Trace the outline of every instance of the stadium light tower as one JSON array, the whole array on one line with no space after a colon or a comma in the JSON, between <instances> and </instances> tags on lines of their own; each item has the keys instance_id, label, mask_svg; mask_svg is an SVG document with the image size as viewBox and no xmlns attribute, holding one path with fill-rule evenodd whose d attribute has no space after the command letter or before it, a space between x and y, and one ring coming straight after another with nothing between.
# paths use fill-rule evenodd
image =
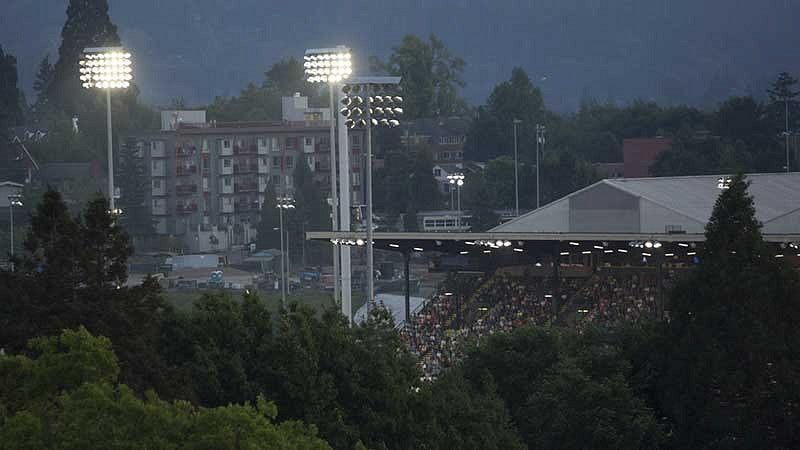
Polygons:
<instances>
[{"instance_id":1,"label":"stadium light tower","mask_svg":"<svg viewBox=\"0 0 800 450\"><path fill-rule=\"evenodd\" d=\"M523 121L515 118L513 121L513 127L514 149L514 175L515 197L515 217L519 217L519 203L518 180L518 158L517 135L517 125Z\"/></svg>"},{"instance_id":2,"label":"stadium light tower","mask_svg":"<svg viewBox=\"0 0 800 450\"><path fill-rule=\"evenodd\" d=\"M546 130L545 126L540 124L536 124L536 193L536 208L539 209L540 207L540 161L540 145L543 152L546 140L545 133L546 135Z\"/></svg>"},{"instance_id":3,"label":"stadium light tower","mask_svg":"<svg viewBox=\"0 0 800 450\"><path fill-rule=\"evenodd\" d=\"M98 47L96 48L85 48L79 62L82 87L88 89L104 89L106 93L108 154L108 184L110 209L112 214L120 214L115 207L115 201L113 151L111 112L111 91L115 89L125 89L129 87L132 80L132 69L131 54L120 47Z\"/></svg>"},{"instance_id":4,"label":"stadium light tower","mask_svg":"<svg viewBox=\"0 0 800 450\"><path fill-rule=\"evenodd\" d=\"M367 279L367 299L366 308L368 317L370 305L374 300L373 226L372 219L372 146L371 139L372 127L397 127L401 124L398 119L403 113L402 104L404 99L398 95L400 91L399 85L401 77L364 77L351 79L343 87L343 92L346 96L342 100L343 107L340 112L346 119L345 123L348 128L364 128L366 132L366 153L365 158L367 223L366 227Z\"/></svg>"},{"instance_id":5,"label":"stadium light tower","mask_svg":"<svg viewBox=\"0 0 800 450\"><path fill-rule=\"evenodd\" d=\"M330 181L331 187L332 231L339 231L339 205L336 178L336 139L335 130L337 117L335 110L334 90L337 89L338 83L350 76L352 69L350 48L341 45L333 48L307 49L304 56L304 69L307 81L311 83L328 83L330 106L330 168L331 172ZM335 245L333 255L334 281L334 296L336 303L340 302L340 248Z\"/></svg>"},{"instance_id":6,"label":"stadium light tower","mask_svg":"<svg viewBox=\"0 0 800 450\"><path fill-rule=\"evenodd\" d=\"M457 231L460 232L461 230L461 209L460 194L461 188L464 184L465 177L463 173L453 173L455 174L448 175L447 178L450 184L456 186L457 194L457 222L456 220ZM452 187L451 190L452 193Z\"/></svg>"},{"instance_id":7,"label":"stadium light tower","mask_svg":"<svg viewBox=\"0 0 800 450\"><path fill-rule=\"evenodd\" d=\"M288 242L284 243L284 235L283 214L284 210L295 209L294 201L291 197L285 196L276 198L276 206L279 210L280 243L281 247L281 304L284 309L286 306L286 301L288 274L288 258L285 256L288 251ZM288 235L286 240L288 241Z\"/></svg>"},{"instance_id":8,"label":"stadium light tower","mask_svg":"<svg viewBox=\"0 0 800 450\"><path fill-rule=\"evenodd\" d=\"M13 262L15 250L14 245L14 218L13 211L14 207L22 207L23 205L22 200L21 202L22 196L19 194L12 194L8 195L10 216L10 255L9 253L11 259L10 266L12 273L14 270L14 262Z\"/></svg>"}]
</instances>

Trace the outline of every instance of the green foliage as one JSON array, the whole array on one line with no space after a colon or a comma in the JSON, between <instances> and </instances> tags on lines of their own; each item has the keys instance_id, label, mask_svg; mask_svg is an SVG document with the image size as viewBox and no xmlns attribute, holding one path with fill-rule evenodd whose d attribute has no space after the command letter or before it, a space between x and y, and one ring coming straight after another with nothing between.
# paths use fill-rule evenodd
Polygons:
<instances>
[{"instance_id":1,"label":"green foliage","mask_svg":"<svg viewBox=\"0 0 800 450\"><path fill-rule=\"evenodd\" d=\"M800 385L797 380L798 364L797 346L800 341L800 333L795 325L800 316L798 305L800 282L796 273L774 256L774 252L762 239L751 196L747 195L747 183L742 175L733 178L730 188L721 193L706 229L706 243L697 268L675 288L671 296L673 316L668 335L672 343L667 356L670 363L662 379L661 400L668 416L674 421L678 444L682 448L792 448L798 445L797 415L800 402Z\"/></svg>"},{"instance_id":2,"label":"green foliage","mask_svg":"<svg viewBox=\"0 0 800 450\"><path fill-rule=\"evenodd\" d=\"M298 422L273 423L278 413L275 405L259 396L254 403L234 404L216 408L203 408L181 401L170 403L162 400L150 390L142 400L128 386L116 384L117 360L107 339L94 337L81 327L76 331L64 331L60 336L33 340L30 346L38 352L37 358L0 355L0 404L8 405L7 415L0 416L0 449L41 448L80 449L129 449L134 448L189 449L270 449L325 450L331 448L317 436L315 428Z\"/></svg>"},{"instance_id":3,"label":"green foliage","mask_svg":"<svg viewBox=\"0 0 800 450\"><path fill-rule=\"evenodd\" d=\"M411 34L404 36L400 46L394 47L388 61L384 63L374 56L370 58L370 64L373 71L402 77L401 84L403 90L405 118L426 118L427 117L460 115L466 111L466 103L458 95L458 89L464 86L462 76L465 63L460 57L453 56L442 41L431 33L428 42Z\"/></svg>"},{"instance_id":4,"label":"green foliage","mask_svg":"<svg viewBox=\"0 0 800 450\"><path fill-rule=\"evenodd\" d=\"M105 289L121 286L127 279L127 259L133 255L133 247L126 233L121 229L114 216L110 213L108 200L98 195L89 202L83 215L81 234L81 251L79 261L80 267L85 276L84 281L90 288Z\"/></svg>"},{"instance_id":5,"label":"green foliage","mask_svg":"<svg viewBox=\"0 0 800 450\"><path fill-rule=\"evenodd\" d=\"M274 249L280 248L279 213L277 209L275 185L268 183L267 188L264 192L264 202L260 214L260 219L257 228L257 248L261 250Z\"/></svg>"},{"instance_id":6,"label":"green foliage","mask_svg":"<svg viewBox=\"0 0 800 450\"><path fill-rule=\"evenodd\" d=\"M376 209L387 212L391 216L441 207L442 201L433 172L433 159L430 149L426 146L413 146L412 148L386 153L383 168L375 170L373 181L373 196Z\"/></svg>"},{"instance_id":7,"label":"green foliage","mask_svg":"<svg viewBox=\"0 0 800 450\"><path fill-rule=\"evenodd\" d=\"M636 396L627 381L629 365L622 357L619 348L599 340L592 332L582 337L571 331L531 327L527 327L506 335L494 335L479 347L472 350L464 364L466 376L474 386L493 385L508 408L520 434L528 448L547 449L567 448L624 449L659 448L663 435L650 408Z\"/></svg>"},{"instance_id":8,"label":"green foliage","mask_svg":"<svg viewBox=\"0 0 800 450\"><path fill-rule=\"evenodd\" d=\"M47 107L47 93L54 79L54 67L51 63L48 55L46 55L40 63L33 86L33 89L36 94L35 110L40 110Z\"/></svg>"},{"instance_id":9,"label":"green foliage","mask_svg":"<svg viewBox=\"0 0 800 450\"><path fill-rule=\"evenodd\" d=\"M128 139L121 150L120 166L115 177L115 184L119 187L121 196L116 204L123 212L119 219L121 225L133 239L143 239L155 233L154 223L147 200L147 195L150 188L143 157L140 153L141 149L137 148L135 141Z\"/></svg>"},{"instance_id":10,"label":"green foliage","mask_svg":"<svg viewBox=\"0 0 800 450\"><path fill-rule=\"evenodd\" d=\"M446 373L434 383L422 387L412 402L416 423L410 448L422 448L434 450L454 449L495 450L516 449L521 450L526 448L516 433L507 410L503 402L492 390L490 386L474 387L465 379L460 371L456 369Z\"/></svg>"},{"instance_id":11,"label":"green foliage","mask_svg":"<svg viewBox=\"0 0 800 450\"><path fill-rule=\"evenodd\" d=\"M302 62L294 58L289 58L275 63L265 74L265 78L259 87L252 83L240 92L239 96L230 98L216 97L212 104L208 106L208 114L211 119L222 121L236 121L281 120L282 116L281 107L281 97L294 95L296 93L309 97L309 103L319 103L321 98L327 98L327 93L323 93L314 85L306 82Z\"/></svg>"},{"instance_id":12,"label":"green foliage","mask_svg":"<svg viewBox=\"0 0 800 450\"><path fill-rule=\"evenodd\" d=\"M487 177L483 174L477 173L472 173L465 176L465 184L462 190L462 204L465 209L469 210L472 216L471 223L471 231L485 231L498 225L499 223L499 218L495 212L496 207L499 203L497 196L496 186L492 188L487 181ZM513 184L513 174L511 180ZM512 197L513 195L513 185L512 188ZM506 184L509 180L507 177Z\"/></svg>"},{"instance_id":13,"label":"green foliage","mask_svg":"<svg viewBox=\"0 0 800 450\"><path fill-rule=\"evenodd\" d=\"M4 52L2 46L0 46L0 138L5 138L6 129L17 125L22 116L20 91L17 86L18 81L17 64L16 58L12 55Z\"/></svg>"},{"instance_id":14,"label":"green foliage","mask_svg":"<svg viewBox=\"0 0 800 450\"><path fill-rule=\"evenodd\" d=\"M478 108L477 117L470 128L465 146L466 156L475 161L487 161L501 155L513 155L514 146L513 131L514 118L521 121L517 126L519 154L535 151L535 124L543 122L545 110L541 91L533 85L523 68L515 67L512 71L510 80L495 86L485 105Z\"/></svg>"}]
</instances>

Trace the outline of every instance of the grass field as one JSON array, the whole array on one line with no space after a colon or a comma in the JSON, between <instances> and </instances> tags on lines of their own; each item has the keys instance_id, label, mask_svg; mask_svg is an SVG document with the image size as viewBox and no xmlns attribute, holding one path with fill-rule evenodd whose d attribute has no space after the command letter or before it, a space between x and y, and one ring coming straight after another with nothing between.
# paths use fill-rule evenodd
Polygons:
<instances>
[{"instance_id":1,"label":"grass field","mask_svg":"<svg viewBox=\"0 0 800 450\"><path fill-rule=\"evenodd\" d=\"M317 310L321 310L332 305L334 301L332 292L308 289L298 289L287 296L287 303L295 302L309 306ZM179 292L165 292L162 294L166 301L173 305L176 308L183 311L190 311L194 300L202 295L205 291ZM275 314L278 312L281 300L281 296L280 292L267 291L258 293L261 300L265 302L271 313ZM364 296L360 293L354 293L353 298L353 310L354 312L364 304ZM241 292L226 292L233 299L239 301L242 297Z\"/></svg>"}]
</instances>

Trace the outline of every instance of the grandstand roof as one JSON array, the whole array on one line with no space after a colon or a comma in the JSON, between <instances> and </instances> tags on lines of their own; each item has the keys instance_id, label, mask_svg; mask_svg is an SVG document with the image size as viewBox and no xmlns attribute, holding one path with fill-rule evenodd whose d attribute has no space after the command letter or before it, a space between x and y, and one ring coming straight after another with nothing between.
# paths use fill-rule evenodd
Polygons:
<instances>
[{"instance_id":1,"label":"grandstand roof","mask_svg":"<svg viewBox=\"0 0 800 450\"><path fill-rule=\"evenodd\" d=\"M491 232L575 232L614 233L618 232L641 233L702 233L720 193L718 182L721 175L622 179L603 180L538 209L492 229ZM757 217L764 225L763 234L800 234L800 172L772 174L751 174L746 177L751 184L749 190L754 199Z\"/></svg>"}]
</instances>

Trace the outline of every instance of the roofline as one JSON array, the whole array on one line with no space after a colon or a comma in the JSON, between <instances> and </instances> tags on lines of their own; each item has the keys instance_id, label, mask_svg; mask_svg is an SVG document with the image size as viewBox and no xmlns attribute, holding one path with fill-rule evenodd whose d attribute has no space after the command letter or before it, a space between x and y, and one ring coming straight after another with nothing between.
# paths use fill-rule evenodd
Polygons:
<instances>
[{"instance_id":1,"label":"roofline","mask_svg":"<svg viewBox=\"0 0 800 450\"><path fill-rule=\"evenodd\" d=\"M610 179L605 179L611 181L642 181L684 179L690 179L710 177L732 176L732 173L725 173L721 174L690 175L679 176L649 177L642 177L626 178L626 177ZM800 172L766 172L762 173L745 173L744 176L748 178L763 176L786 175L800 175Z\"/></svg>"},{"instance_id":2,"label":"roofline","mask_svg":"<svg viewBox=\"0 0 800 450\"><path fill-rule=\"evenodd\" d=\"M379 232L373 233L373 240L381 240L408 241L412 240L425 241L466 241L499 239L508 240L531 241L619 241L654 240L665 242L705 242L705 233L678 234L660 233L583 233L523 232L489 232L478 233L417 232ZM355 239L366 239L366 232L328 231L306 232L306 240ZM777 243L800 241L800 234L782 234L761 234L765 241Z\"/></svg>"},{"instance_id":3,"label":"roofline","mask_svg":"<svg viewBox=\"0 0 800 450\"><path fill-rule=\"evenodd\" d=\"M590 185L573 192L552 202L533 210L519 216L511 220L490 229L489 232L503 232L501 231L492 231L498 228L503 227L516 222L521 219L538 212L554 206L564 201L568 201L569 198L602 183L607 180L603 179L596 182Z\"/></svg>"},{"instance_id":4,"label":"roofline","mask_svg":"<svg viewBox=\"0 0 800 450\"><path fill-rule=\"evenodd\" d=\"M612 180L608 180L608 184L628 194L640 199L644 199L667 210L668 210L685 217L701 225L701 226L705 226L708 222L708 220L704 220L693 217L686 213L678 210L670 206L665 205L665 204L639 192L633 190L619 185L615 185Z\"/></svg>"},{"instance_id":5,"label":"roofline","mask_svg":"<svg viewBox=\"0 0 800 450\"><path fill-rule=\"evenodd\" d=\"M781 214L763 222L762 223L762 228L767 224L785 217L800 211L800 207L794 209L787 212Z\"/></svg>"}]
</instances>

